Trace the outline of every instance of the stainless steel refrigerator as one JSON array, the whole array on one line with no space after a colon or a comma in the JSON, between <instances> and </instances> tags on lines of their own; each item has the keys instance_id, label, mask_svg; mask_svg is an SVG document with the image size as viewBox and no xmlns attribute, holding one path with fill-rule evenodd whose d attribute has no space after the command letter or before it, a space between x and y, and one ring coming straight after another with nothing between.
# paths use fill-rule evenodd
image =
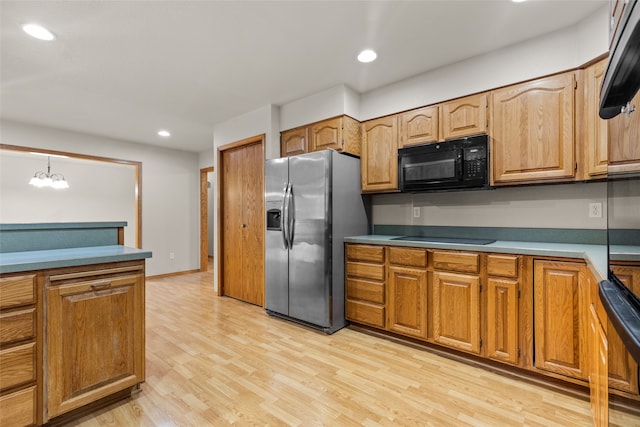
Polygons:
<instances>
[{"instance_id":1,"label":"stainless steel refrigerator","mask_svg":"<svg viewBox=\"0 0 640 427\"><path fill-rule=\"evenodd\" d=\"M345 326L344 237L368 234L368 209L367 196L362 196L360 188L360 160L331 150L326 150L285 158L266 160L265 171L266 230L265 235L265 307L269 314L287 318L321 329L327 333L332 333Z\"/></svg>"}]
</instances>

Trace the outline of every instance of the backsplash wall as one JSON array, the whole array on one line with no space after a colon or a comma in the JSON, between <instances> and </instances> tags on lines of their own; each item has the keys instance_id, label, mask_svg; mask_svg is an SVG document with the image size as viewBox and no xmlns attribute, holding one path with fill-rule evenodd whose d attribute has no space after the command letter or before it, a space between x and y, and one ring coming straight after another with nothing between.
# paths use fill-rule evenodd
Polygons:
<instances>
[{"instance_id":1,"label":"backsplash wall","mask_svg":"<svg viewBox=\"0 0 640 427\"><path fill-rule=\"evenodd\" d=\"M581 229L606 229L607 187L603 182L509 187L490 190L445 192L441 193L392 194L376 195L372 196L372 224L405 225L456 226L492 227L560 228ZM602 218L589 218L589 203L602 203ZM413 207L420 208L420 218L413 217Z\"/></svg>"}]
</instances>

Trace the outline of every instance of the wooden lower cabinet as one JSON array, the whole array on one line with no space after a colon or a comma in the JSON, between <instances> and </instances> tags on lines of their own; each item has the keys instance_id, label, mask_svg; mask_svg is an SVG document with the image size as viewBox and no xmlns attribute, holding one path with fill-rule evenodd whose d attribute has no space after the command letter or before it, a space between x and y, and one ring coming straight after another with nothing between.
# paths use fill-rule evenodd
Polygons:
<instances>
[{"instance_id":1,"label":"wooden lower cabinet","mask_svg":"<svg viewBox=\"0 0 640 427\"><path fill-rule=\"evenodd\" d=\"M389 330L409 336L425 339L427 327L427 253L426 249L387 247L389 264L388 271L387 294L388 319L387 326Z\"/></svg>"},{"instance_id":2,"label":"wooden lower cabinet","mask_svg":"<svg viewBox=\"0 0 640 427\"><path fill-rule=\"evenodd\" d=\"M433 319L434 341L439 344L476 354L480 354L480 281L478 276L455 273L433 271Z\"/></svg>"},{"instance_id":3,"label":"wooden lower cabinet","mask_svg":"<svg viewBox=\"0 0 640 427\"><path fill-rule=\"evenodd\" d=\"M145 311L144 264L98 270L57 272L46 277L47 313L47 388L47 417L52 418L117 392L141 383L145 379L144 348L144 315Z\"/></svg>"},{"instance_id":4,"label":"wooden lower cabinet","mask_svg":"<svg viewBox=\"0 0 640 427\"><path fill-rule=\"evenodd\" d=\"M599 427L609 426L608 419L608 359L607 355L608 351L607 335L597 313L594 304L590 304L589 311L589 359L590 357L589 370L590 402L594 426Z\"/></svg>"},{"instance_id":5,"label":"wooden lower cabinet","mask_svg":"<svg viewBox=\"0 0 640 427\"><path fill-rule=\"evenodd\" d=\"M42 387L42 371L41 367L42 347L42 298L39 284L42 279L41 275L34 273L19 273L0 276L0 427L19 427L40 424L41 417L38 410L43 405L40 398Z\"/></svg>"},{"instance_id":6,"label":"wooden lower cabinet","mask_svg":"<svg viewBox=\"0 0 640 427\"><path fill-rule=\"evenodd\" d=\"M346 318L351 321L381 328L385 328L386 324L385 297L385 279L384 246L346 244Z\"/></svg>"},{"instance_id":7,"label":"wooden lower cabinet","mask_svg":"<svg viewBox=\"0 0 640 427\"><path fill-rule=\"evenodd\" d=\"M586 274L586 265L578 262L565 262L537 260L534 263L534 307L535 367L551 372L583 380L587 380L586 359L584 345L585 340L587 299L585 286Z\"/></svg>"},{"instance_id":8,"label":"wooden lower cabinet","mask_svg":"<svg viewBox=\"0 0 640 427\"><path fill-rule=\"evenodd\" d=\"M487 320L486 347L487 357L504 362L516 365L519 361L520 350L519 345L520 334L519 311L520 286L523 264L522 256L489 254L487 258L487 305L486 314Z\"/></svg>"}]
</instances>

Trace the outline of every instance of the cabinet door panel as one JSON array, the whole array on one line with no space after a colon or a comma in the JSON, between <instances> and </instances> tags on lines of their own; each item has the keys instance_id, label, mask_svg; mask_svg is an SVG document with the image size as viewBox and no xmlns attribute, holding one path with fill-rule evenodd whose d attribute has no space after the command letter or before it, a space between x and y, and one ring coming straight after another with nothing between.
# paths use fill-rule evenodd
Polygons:
<instances>
[{"instance_id":1,"label":"cabinet door panel","mask_svg":"<svg viewBox=\"0 0 640 427\"><path fill-rule=\"evenodd\" d=\"M480 321L479 298L479 277L439 272L433 272L433 307L434 337L435 342L451 347L478 354L480 350Z\"/></svg>"},{"instance_id":2,"label":"cabinet door panel","mask_svg":"<svg viewBox=\"0 0 640 427\"><path fill-rule=\"evenodd\" d=\"M48 412L50 418L134 385L144 380L144 278L141 274L51 287L47 291L47 314Z\"/></svg>"},{"instance_id":3,"label":"cabinet door panel","mask_svg":"<svg viewBox=\"0 0 640 427\"><path fill-rule=\"evenodd\" d=\"M617 172L640 171L640 144L638 144L640 137L640 111L636 111L629 116L625 114L620 114L614 118L608 121L610 137L609 142L609 161L608 172ZM640 91L631 102L640 109Z\"/></svg>"},{"instance_id":4,"label":"cabinet door panel","mask_svg":"<svg viewBox=\"0 0 640 427\"><path fill-rule=\"evenodd\" d=\"M391 116L365 122L363 125L361 169L362 187L363 192L383 191L398 190L397 139L397 116Z\"/></svg>"},{"instance_id":5,"label":"cabinet door panel","mask_svg":"<svg viewBox=\"0 0 640 427\"><path fill-rule=\"evenodd\" d=\"M591 66L585 70L585 106L584 110L585 118L585 130L586 170L589 177L607 174L609 137L608 132L608 121L602 119L598 116L600 93L601 88L607 61L604 60Z\"/></svg>"},{"instance_id":6,"label":"cabinet door panel","mask_svg":"<svg viewBox=\"0 0 640 427\"><path fill-rule=\"evenodd\" d=\"M487 94L479 94L444 103L441 107L443 139L449 139L462 137L482 133L486 133L487 125Z\"/></svg>"},{"instance_id":7,"label":"cabinet door panel","mask_svg":"<svg viewBox=\"0 0 640 427\"><path fill-rule=\"evenodd\" d=\"M585 281L583 264L566 262L536 261L534 269L534 326L535 348L535 367L581 379L586 379L585 364L582 346L585 338L580 335L584 328L584 299L583 285Z\"/></svg>"},{"instance_id":8,"label":"cabinet door panel","mask_svg":"<svg viewBox=\"0 0 640 427\"><path fill-rule=\"evenodd\" d=\"M518 364L518 282L514 280L488 278L487 286L487 351L489 357L495 359L514 364Z\"/></svg>"},{"instance_id":9,"label":"cabinet door panel","mask_svg":"<svg viewBox=\"0 0 640 427\"><path fill-rule=\"evenodd\" d=\"M310 126L310 136L311 142L310 147L310 151L317 151L329 148L339 151L341 151L343 147L342 126L342 120L339 116L338 118L326 120L314 124Z\"/></svg>"},{"instance_id":10,"label":"cabinet door panel","mask_svg":"<svg viewBox=\"0 0 640 427\"><path fill-rule=\"evenodd\" d=\"M438 141L438 106L426 107L404 113L400 116L398 148L406 146Z\"/></svg>"},{"instance_id":11,"label":"cabinet door panel","mask_svg":"<svg viewBox=\"0 0 640 427\"><path fill-rule=\"evenodd\" d=\"M494 183L572 178L575 173L574 134L574 73L566 73L494 91L492 95L492 145L491 150L493 178Z\"/></svg>"},{"instance_id":12,"label":"cabinet door panel","mask_svg":"<svg viewBox=\"0 0 640 427\"><path fill-rule=\"evenodd\" d=\"M422 338L426 336L426 279L427 275L426 270L392 266L389 267L388 300L389 329L401 333Z\"/></svg>"},{"instance_id":13,"label":"cabinet door panel","mask_svg":"<svg viewBox=\"0 0 640 427\"><path fill-rule=\"evenodd\" d=\"M283 132L281 135L281 156L284 157L302 154L306 153L308 150L308 142L307 127L302 127Z\"/></svg>"}]
</instances>

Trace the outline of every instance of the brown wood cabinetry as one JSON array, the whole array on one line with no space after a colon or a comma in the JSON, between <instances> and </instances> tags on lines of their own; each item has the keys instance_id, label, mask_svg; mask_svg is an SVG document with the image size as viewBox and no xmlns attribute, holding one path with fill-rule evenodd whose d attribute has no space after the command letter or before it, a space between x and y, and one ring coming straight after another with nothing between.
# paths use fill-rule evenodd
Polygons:
<instances>
[{"instance_id":1,"label":"brown wood cabinetry","mask_svg":"<svg viewBox=\"0 0 640 427\"><path fill-rule=\"evenodd\" d=\"M640 92L638 92L631 102L636 106L637 110L629 115L623 113L608 121L609 127L609 145L608 158L609 162L608 169L608 173L636 171L640 171L640 144L637 143L640 139Z\"/></svg>"},{"instance_id":2,"label":"brown wood cabinetry","mask_svg":"<svg viewBox=\"0 0 640 427\"><path fill-rule=\"evenodd\" d=\"M433 251L433 333L435 342L450 347L476 354L480 354L480 302L479 253Z\"/></svg>"},{"instance_id":3,"label":"brown wood cabinetry","mask_svg":"<svg viewBox=\"0 0 640 427\"><path fill-rule=\"evenodd\" d=\"M145 379L144 327L145 300L144 275L144 261L130 263L97 269L80 268L50 271L45 277L47 300L47 351L46 355L47 369L47 417L52 418L117 392L141 383Z\"/></svg>"},{"instance_id":4,"label":"brown wood cabinetry","mask_svg":"<svg viewBox=\"0 0 640 427\"><path fill-rule=\"evenodd\" d=\"M596 310L594 304L590 304L588 316L589 324L589 357L590 361L589 366L590 401L594 427L608 426L608 384L607 380L608 360L607 356L608 350L607 336Z\"/></svg>"},{"instance_id":5,"label":"brown wood cabinetry","mask_svg":"<svg viewBox=\"0 0 640 427\"><path fill-rule=\"evenodd\" d=\"M309 149L310 152L323 150L329 148L340 152L347 153L357 156L361 155L361 134L360 123L356 120L348 116L342 116L326 120L309 125L309 136L310 140Z\"/></svg>"},{"instance_id":6,"label":"brown wood cabinetry","mask_svg":"<svg viewBox=\"0 0 640 427\"><path fill-rule=\"evenodd\" d=\"M609 376L608 380L609 386L616 389L630 392L635 394L639 394L638 375L638 365L629 353L613 325L608 319L605 326L608 343L608 366ZM640 297L640 266L611 265L612 270L621 281L633 292Z\"/></svg>"},{"instance_id":7,"label":"brown wood cabinetry","mask_svg":"<svg viewBox=\"0 0 640 427\"><path fill-rule=\"evenodd\" d=\"M42 355L42 300L38 285L41 275L20 273L22 274L4 275L0 278L0 425L8 427L34 425L41 422L40 409L42 405L39 398L42 385L42 371L40 362Z\"/></svg>"},{"instance_id":8,"label":"brown wood cabinetry","mask_svg":"<svg viewBox=\"0 0 640 427\"><path fill-rule=\"evenodd\" d=\"M439 141L439 110L438 106L430 106L409 111L404 113L399 116L399 127L398 148L413 145Z\"/></svg>"},{"instance_id":9,"label":"brown wood cabinetry","mask_svg":"<svg viewBox=\"0 0 640 427\"><path fill-rule=\"evenodd\" d=\"M386 327L385 298L385 267L384 246L346 244L346 318L352 321L382 328Z\"/></svg>"},{"instance_id":10,"label":"brown wood cabinetry","mask_svg":"<svg viewBox=\"0 0 640 427\"><path fill-rule=\"evenodd\" d=\"M427 253L426 249L388 247L389 260L387 289L388 297L388 320L387 324L389 330L411 336L422 338L426 338L427 314Z\"/></svg>"},{"instance_id":11,"label":"brown wood cabinetry","mask_svg":"<svg viewBox=\"0 0 640 427\"><path fill-rule=\"evenodd\" d=\"M491 114L491 154L492 184L506 184L510 183L573 179L575 172L574 137L574 73L570 72L528 82L492 91Z\"/></svg>"},{"instance_id":12,"label":"brown wood cabinetry","mask_svg":"<svg viewBox=\"0 0 640 427\"><path fill-rule=\"evenodd\" d=\"M522 266L522 257L511 255L498 255L492 254L487 256L487 357L513 364L518 364L519 358L519 316L520 274Z\"/></svg>"},{"instance_id":13,"label":"brown wood cabinetry","mask_svg":"<svg viewBox=\"0 0 640 427\"><path fill-rule=\"evenodd\" d=\"M361 173L362 183L361 187L363 192L385 192L398 190L398 163L397 141L398 133L397 116L389 116L362 123L362 144Z\"/></svg>"},{"instance_id":14,"label":"brown wood cabinetry","mask_svg":"<svg viewBox=\"0 0 640 427\"><path fill-rule=\"evenodd\" d=\"M281 133L281 156L285 157L308 153L308 127L305 126L285 131Z\"/></svg>"},{"instance_id":15,"label":"brown wood cabinetry","mask_svg":"<svg viewBox=\"0 0 640 427\"><path fill-rule=\"evenodd\" d=\"M295 155L327 149L333 149L339 152L346 153L356 156L360 156L361 152L361 130L360 123L356 120L348 116L344 115L281 132L281 156L285 157Z\"/></svg>"},{"instance_id":16,"label":"brown wood cabinetry","mask_svg":"<svg viewBox=\"0 0 640 427\"><path fill-rule=\"evenodd\" d=\"M584 132L583 136L584 146L584 159L587 178L604 176L607 172L609 135L608 128L608 122L600 118L598 114L599 107L600 91L606 67L606 59L587 67L584 72Z\"/></svg>"},{"instance_id":17,"label":"brown wood cabinetry","mask_svg":"<svg viewBox=\"0 0 640 427\"><path fill-rule=\"evenodd\" d=\"M446 102L440 105L441 119L441 139L449 139L463 137L487 132L488 121L488 103L486 94L478 94Z\"/></svg>"},{"instance_id":18,"label":"brown wood cabinetry","mask_svg":"<svg viewBox=\"0 0 640 427\"><path fill-rule=\"evenodd\" d=\"M583 380L587 380L586 359L586 352L583 346L585 342L587 299L585 286L586 272L586 265L582 263L535 260L534 265L534 326L535 348L535 367L540 369Z\"/></svg>"}]
</instances>

